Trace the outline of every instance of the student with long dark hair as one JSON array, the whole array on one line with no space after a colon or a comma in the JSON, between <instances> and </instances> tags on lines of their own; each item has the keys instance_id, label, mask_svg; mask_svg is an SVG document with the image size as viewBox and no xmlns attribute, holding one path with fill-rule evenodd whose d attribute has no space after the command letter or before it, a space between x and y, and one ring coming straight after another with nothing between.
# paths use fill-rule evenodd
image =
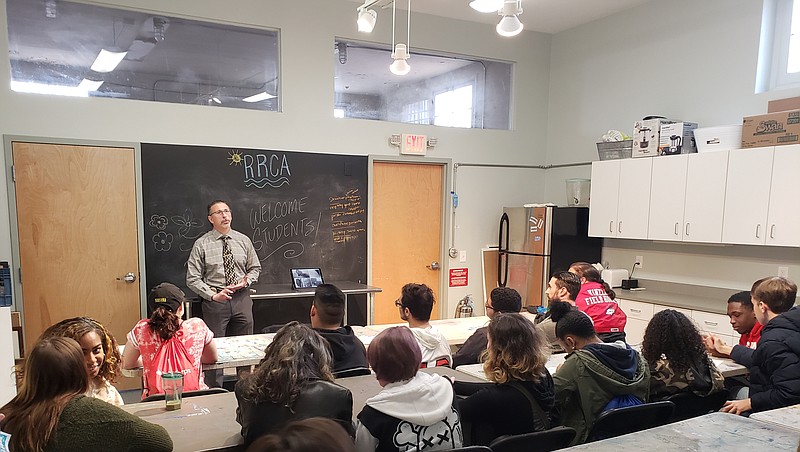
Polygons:
<instances>
[{"instance_id":1,"label":"student with long dark hair","mask_svg":"<svg viewBox=\"0 0 800 452\"><path fill-rule=\"evenodd\" d=\"M287 424L280 431L262 436L255 441L248 447L247 452L355 452L355 446L353 440L341 426L334 421L326 418L315 417L291 422Z\"/></svg>"},{"instance_id":2,"label":"student with long dark hair","mask_svg":"<svg viewBox=\"0 0 800 452\"><path fill-rule=\"evenodd\" d=\"M184 386L188 388L204 389L208 387L204 381L201 367L203 363L215 363L217 359L217 351L212 332L201 319L193 317L186 320L182 319L185 297L183 292L173 284L163 283L152 289L148 296L148 307L153 311L149 319L140 320L127 335L127 342L123 354L123 369L137 369L140 355L144 372L142 398L163 392L158 390L159 382L151 380L156 378L153 370L171 372L176 369L155 369L159 364L156 360L162 347L175 337L185 349L191 362L191 369L184 369Z\"/></svg>"},{"instance_id":3,"label":"student with long dark hair","mask_svg":"<svg viewBox=\"0 0 800 452\"><path fill-rule=\"evenodd\" d=\"M650 400L659 400L680 392L690 391L699 396L704 397L722 390L724 385L724 378L708 355L700 333L690 319L678 311L668 309L656 313L650 321L645 331L641 352L647 361L650 369Z\"/></svg>"},{"instance_id":4,"label":"student with long dark hair","mask_svg":"<svg viewBox=\"0 0 800 452\"><path fill-rule=\"evenodd\" d=\"M352 393L347 389L334 383L332 372L332 360L327 341L308 326L292 321L281 328L266 349L264 357L254 372L237 382L235 390L238 403L237 422L242 425L241 433L247 445L264 434L278 430L290 421L311 417L322 417L334 420L352 435Z\"/></svg>"},{"instance_id":5,"label":"student with long dark hair","mask_svg":"<svg viewBox=\"0 0 800 452\"><path fill-rule=\"evenodd\" d=\"M554 387L552 377L545 366L550 356L550 345L542 331L522 315L517 313L497 314L488 327L488 347L485 353L483 366L487 379L496 384L455 382L454 386L457 394L470 396L459 403L459 410L463 421L473 426L472 444L487 445L498 436L519 434L549 429L551 413L554 405Z\"/></svg>"},{"instance_id":6,"label":"student with long dark hair","mask_svg":"<svg viewBox=\"0 0 800 452\"><path fill-rule=\"evenodd\" d=\"M164 428L141 419L99 399L84 396L89 387L84 354L79 344L74 339L63 337L50 337L41 340L35 344L26 361L23 381L16 396L0 410L6 416L0 423L0 430L10 434L10 450L14 452L30 452L70 450L130 450L171 451L173 447L172 441Z\"/></svg>"},{"instance_id":7,"label":"student with long dark hair","mask_svg":"<svg viewBox=\"0 0 800 452\"><path fill-rule=\"evenodd\" d=\"M584 262L576 262L570 265L569 271L577 275L581 282L581 289L575 300L575 306L588 315L592 319L596 333L604 342L614 342L620 340L625 341L624 329L627 322L627 317L616 301L616 294L602 278L600 272L591 264Z\"/></svg>"},{"instance_id":8,"label":"student with long dark hair","mask_svg":"<svg viewBox=\"0 0 800 452\"><path fill-rule=\"evenodd\" d=\"M575 429L577 433L572 445L583 443L597 418L603 411L613 408L640 404L648 400L649 381L650 377L647 363L641 355L623 342L605 343L599 338L589 317L582 312L572 309L569 303L557 301L550 305L552 319L556 322L556 335L568 355L553 377L555 386L556 406L560 413L562 424Z\"/></svg>"}]
</instances>

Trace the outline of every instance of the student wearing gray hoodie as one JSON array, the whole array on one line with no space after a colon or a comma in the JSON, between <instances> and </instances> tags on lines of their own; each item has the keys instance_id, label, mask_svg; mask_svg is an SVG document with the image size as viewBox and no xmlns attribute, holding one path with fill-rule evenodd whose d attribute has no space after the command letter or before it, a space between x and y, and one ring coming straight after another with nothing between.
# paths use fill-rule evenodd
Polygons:
<instances>
[{"instance_id":1,"label":"student wearing gray hoodie","mask_svg":"<svg viewBox=\"0 0 800 452\"><path fill-rule=\"evenodd\" d=\"M358 418L355 441L358 452L376 451L381 452L450 450L462 446L463 436L459 416L453 404L454 394L451 382L438 375L417 372L422 354L411 331L405 327L392 327L380 333L372 340L367 353L367 358L383 390L377 395L367 400Z\"/></svg>"}]
</instances>

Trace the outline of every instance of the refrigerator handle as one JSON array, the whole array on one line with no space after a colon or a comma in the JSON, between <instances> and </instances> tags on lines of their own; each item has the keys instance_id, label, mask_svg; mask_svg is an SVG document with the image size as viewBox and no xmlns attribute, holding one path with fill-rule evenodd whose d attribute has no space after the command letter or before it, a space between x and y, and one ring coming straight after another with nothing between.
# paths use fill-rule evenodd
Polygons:
<instances>
[{"instance_id":1,"label":"refrigerator handle","mask_svg":"<svg viewBox=\"0 0 800 452\"><path fill-rule=\"evenodd\" d=\"M508 279L508 254L505 254L509 247L509 219L507 213L503 213L500 220L498 244L498 255L497 280L499 287L505 287Z\"/></svg>"}]
</instances>

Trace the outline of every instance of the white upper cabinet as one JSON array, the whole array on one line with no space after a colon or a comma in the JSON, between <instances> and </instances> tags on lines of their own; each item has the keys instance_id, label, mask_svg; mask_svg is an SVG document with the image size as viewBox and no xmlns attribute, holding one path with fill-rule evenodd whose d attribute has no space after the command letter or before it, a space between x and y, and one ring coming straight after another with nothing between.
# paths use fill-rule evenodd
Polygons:
<instances>
[{"instance_id":1,"label":"white upper cabinet","mask_svg":"<svg viewBox=\"0 0 800 452\"><path fill-rule=\"evenodd\" d=\"M672 156L654 157L652 164L652 176L648 231L648 238L654 240L679 241L683 239L684 207L686 191L687 165L689 154Z\"/></svg>"},{"instance_id":2,"label":"white upper cabinet","mask_svg":"<svg viewBox=\"0 0 800 452\"><path fill-rule=\"evenodd\" d=\"M775 146L772 175L772 181L769 200L768 217L765 234L766 244L780 246L800 246L800 145Z\"/></svg>"},{"instance_id":3,"label":"white upper cabinet","mask_svg":"<svg viewBox=\"0 0 800 452\"><path fill-rule=\"evenodd\" d=\"M713 243L720 243L722 238L724 207L725 209L725 192L728 168L728 151L716 151L707 153L688 154L688 158L683 229L683 241Z\"/></svg>"},{"instance_id":4,"label":"white upper cabinet","mask_svg":"<svg viewBox=\"0 0 800 452\"><path fill-rule=\"evenodd\" d=\"M729 153L722 238L722 243L745 244L764 244L767 233L767 219L774 153L773 147L735 150Z\"/></svg>"},{"instance_id":5,"label":"white upper cabinet","mask_svg":"<svg viewBox=\"0 0 800 452\"><path fill-rule=\"evenodd\" d=\"M640 158L594 162L592 166L592 183L591 187L589 231L590 236L646 239L650 196L651 158Z\"/></svg>"}]
</instances>

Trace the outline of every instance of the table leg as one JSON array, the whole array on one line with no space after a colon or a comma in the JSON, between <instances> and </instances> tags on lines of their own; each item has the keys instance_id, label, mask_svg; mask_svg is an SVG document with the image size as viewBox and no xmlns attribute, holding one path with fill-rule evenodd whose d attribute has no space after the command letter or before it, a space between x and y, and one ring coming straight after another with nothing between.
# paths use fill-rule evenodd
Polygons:
<instances>
[{"instance_id":1,"label":"table leg","mask_svg":"<svg viewBox=\"0 0 800 452\"><path fill-rule=\"evenodd\" d=\"M348 325L348 296L345 292L344 297L344 306L343 321L343 325Z\"/></svg>"}]
</instances>

